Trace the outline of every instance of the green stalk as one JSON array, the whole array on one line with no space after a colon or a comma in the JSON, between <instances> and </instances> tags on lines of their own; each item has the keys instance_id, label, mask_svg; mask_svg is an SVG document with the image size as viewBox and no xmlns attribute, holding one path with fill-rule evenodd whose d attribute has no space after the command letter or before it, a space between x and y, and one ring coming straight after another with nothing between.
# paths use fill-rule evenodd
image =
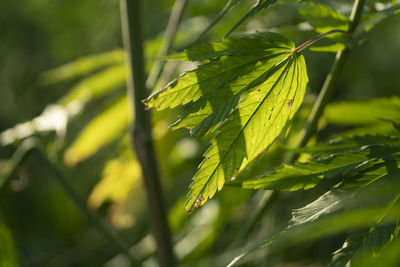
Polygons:
<instances>
[{"instance_id":1,"label":"green stalk","mask_svg":"<svg viewBox=\"0 0 400 267\"><path fill-rule=\"evenodd\" d=\"M181 20L182 15L187 2L187 0L176 0L172 8L169 19L160 49L159 49L157 57L154 62L148 77L146 81L146 88L153 89L163 70L165 64L165 60L160 60L160 57L166 56L169 52L171 48L178 26Z\"/></svg>"},{"instance_id":2,"label":"green stalk","mask_svg":"<svg viewBox=\"0 0 400 267\"><path fill-rule=\"evenodd\" d=\"M189 46L189 47L194 45L198 43L218 22L227 14L229 10L237 4L237 3L242 0L228 0L228 1L223 8L219 13L215 19L208 25L206 29L201 32L197 37Z\"/></svg>"},{"instance_id":3,"label":"green stalk","mask_svg":"<svg viewBox=\"0 0 400 267\"><path fill-rule=\"evenodd\" d=\"M145 67L141 18L142 11L140 0L121 0L121 19L124 45L127 56L128 69L127 82L127 92L130 99L134 120L134 124L130 134L131 135L132 147L136 154L141 166L143 180L147 194L148 203L155 237L157 244L158 255L160 266L174 266L175 262L164 202L163 193L161 188L157 161L154 148L151 130L151 121L149 111L145 111L141 101L147 97Z\"/></svg>"},{"instance_id":4,"label":"green stalk","mask_svg":"<svg viewBox=\"0 0 400 267\"><path fill-rule=\"evenodd\" d=\"M343 69L344 63L348 56L350 52L350 48L345 48L344 50L337 52L336 56L330 71L326 78L319 94L300 136L300 140L297 145L297 147L302 147L306 145L310 138L316 131L317 123L322 114L327 103L330 98L333 91L337 84L340 75ZM351 34L355 29L359 23L361 15L365 0L355 0L350 18L350 21L348 33ZM297 157L294 155L290 157L290 161L294 161Z\"/></svg>"},{"instance_id":5,"label":"green stalk","mask_svg":"<svg viewBox=\"0 0 400 267\"><path fill-rule=\"evenodd\" d=\"M46 156L38 149L34 147L34 151L37 155L42 164L46 166L46 169L50 171L62 187L69 197L81 212L86 215L92 224L121 252L128 258L132 266L141 266L140 261L134 258L129 251L129 247L123 239L119 235L116 231L103 221L99 215L88 208L85 202L77 193L71 186L68 181L59 169L55 165L50 162Z\"/></svg>"},{"instance_id":6,"label":"green stalk","mask_svg":"<svg viewBox=\"0 0 400 267\"><path fill-rule=\"evenodd\" d=\"M295 147L302 147L306 145L311 137L316 131L317 122L323 113L325 107L333 91L337 84L338 79L343 69L344 63L350 53L350 49L348 47L342 51L337 52L335 59L322 87L317 99L307 120L306 124L301 133L299 141ZM251 220L242 228L247 232L239 235L242 239L242 243L246 240L248 236L254 229L258 220L262 218L262 215L268 211L279 198L280 192L274 190L269 197L264 198L265 200L255 212ZM351 34L355 29L359 23L363 7L365 3L365 0L355 0L350 18L350 21L348 33ZM299 154L291 153L287 161L289 163L294 162L297 158ZM299 48L303 49L315 41L314 38L298 47Z\"/></svg>"}]
</instances>

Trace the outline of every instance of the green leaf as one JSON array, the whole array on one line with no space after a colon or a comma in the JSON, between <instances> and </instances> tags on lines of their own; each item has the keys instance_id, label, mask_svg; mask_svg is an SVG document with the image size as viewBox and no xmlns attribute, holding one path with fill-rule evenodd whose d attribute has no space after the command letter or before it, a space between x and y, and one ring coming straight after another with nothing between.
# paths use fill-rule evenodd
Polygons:
<instances>
[{"instance_id":1,"label":"green leaf","mask_svg":"<svg viewBox=\"0 0 400 267\"><path fill-rule=\"evenodd\" d=\"M267 149L288 124L302 103L308 79L303 55L292 53L294 45L290 40L278 34L272 33L256 33L229 38L223 41L187 50L179 58L186 60L206 60L206 63L201 65L195 70L185 73L163 90L154 94L144 101L148 108L154 107L158 109L171 108L181 105L188 104L186 110L179 121L173 127L187 127L196 135L200 136L211 130L218 129L216 136L211 142L211 146L204 155L204 159L193 179L185 208L189 212L196 206L202 205L224 186L225 182L234 179L239 171L245 167L246 163L254 159L263 151Z\"/></svg>"},{"instance_id":2,"label":"green leaf","mask_svg":"<svg viewBox=\"0 0 400 267\"><path fill-rule=\"evenodd\" d=\"M399 121L400 119L400 98L395 96L388 98L376 98L368 100L356 101L350 101L328 104L324 112L324 117L329 123L341 125L358 125L375 123L379 122L379 119L385 119Z\"/></svg>"},{"instance_id":3,"label":"green leaf","mask_svg":"<svg viewBox=\"0 0 400 267\"><path fill-rule=\"evenodd\" d=\"M309 48L310 51L319 52L331 52L335 53L339 51L343 50L347 47L342 43L333 43L335 44L324 46L313 46Z\"/></svg>"},{"instance_id":4,"label":"green leaf","mask_svg":"<svg viewBox=\"0 0 400 267\"><path fill-rule=\"evenodd\" d=\"M329 31L334 29L338 29L346 31L348 30L349 20L347 17L339 13L323 4L318 4L310 2L311 3L299 3L295 4L301 16L314 27L317 32L321 33ZM332 38L332 35L327 37Z\"/></svg>"},{"instance_id":5,"label":"green leaf","mask_svg":"<svg viewBox=\"0 0 400 267\"><path fill-rule=\"evenodd\" d=\"M356 137L352 139L346 139L341 142L336 142L319 146L298 150L304 152L311 152L315 154L322 155L322 157L312 159L305 163L297 163L286 165L272 173L268 173L255 179L243 182L243 188L259 189L260 188L278 190L291 190L308 189L313 187L319 183L321 179L326 178L348 177L358 173L363 170L372 166L386 161L393 160L399 161L400 146L400 142L398 138L385 137L381 136L367 136L365 137ZM391 143L376 143L372 141L390 141Z\"/></svg>"},{"instance_id":6,"label":"green leaf","mask_svg":"<svg viewBox=\"0 0 400 267\"><path fill-rule=\"evenodd\" d=\"M393 5L388 7L371 14L369 14L363 17L362 20L361 24L358 26L353 35L355 40L358 40L359 42L363 42L367 36L368 31L369 32L375 27L381 23L388 18L394 16L396 16L400 15L400 4L395 4Z\"/></svg>"},{"instance_id":7,"label":"green leaf","mask_svg":"<svg viewBox=\"0 0 400 267\"><path fill-rule=\"evenodd\" d=\"M14 244L14 241L12 237L11 232L8 228L7 226L0 222L0 245L1 243L0 250L0 266L11 267L15 267L19 266L17 255L17 251Z\"/></svg>"},{"instance_id":8,"label":"green leaf","mask_svg":"<svg viewBox=\"0 0 400 267\"><path fill-rule=\"evenodd\" d=\"M64 155L64 160L67 165L72 166L92 155L105 145L111 142L125 130L128 125L129 118L128 113L128 104L126 96L116 102L110 107L94 119L80 132L79 136L75 139L70 147L66 151Z\"/></svg>"},{"instance_id":9,"label":"green leaf","mask_svg":"<svg viewBox=\"0 0 400 267\"><path fill-rule=\"evenodd\" d=\"M96 184L91 193L88 200L88 204L93 208L97 208L107 200L112 201L115 203L122 203L128 198L129 193L140 188L140 184L141 172L139 163L128 150L128 152L116 158L107 161L102 172L102 180Z\"/></svg>"},{"instance_id":10,"label":"green leaf","mask_svg":"<svg viewBox=\"0 0 400 267\"><path fill-rule=\"evenodd\" d=\"M112 51L92 56L84 57L80 58L73 62L69 63L48 71L42 74L41 77L42 81L46 84L50 84L59 82L75 78L86 75L103 67L124 62L124 54L122 49L117 49Z\"/></svg>"},{"instance_id":11,"label":"green leaf","mask_svg":"<svg viewBox=\"0 0 400 267\"><path fill-rule=\"evenodd\" d=\"M67 94L58 102L62 105L65 106L73 102L83 104L95 98L102 96L111 91L120 87L124 86L125 82L126 75L125 64L117 64L119 65L114 65L102 71L84 79L80 82Z\"/></svg>"},{"instance_id":12,"label":"green leaf","mask_svg":"<svg viewBox=\"0 0 400 267\"><path fill-rule=\"evenodd\" d=\"M397 220L400 209L399 205L392 205L394 199L397 199L400 186L398 178L400 169L397 167L390 170L378 180L362 188L348 188L340 186L324 194L320 198L304 207L295 211L292 220L292 224L272 237L267 239L260 244L254 245L235 258L228 266L232 266L249 253L255 250L262 248L269 247L271 252L304 242L318 239L342 232L378 224L383 221L379 218L384 218L386 223L392 223Z\"/></svg>"},{"instance_id":13,"label":"green leaf","mask_svg":"<svg viewBox=\"0 0 400 267\"><path fill-rule=\"evenodd\" d=\"M375 266L390 267L394 267L399 266L400 262L400 238L398 237L387 244L380 250L379 254L371 253L367 253L362 257L353 263L352 266L360 267L367 266Z\"/></svg>"}]
</instances>

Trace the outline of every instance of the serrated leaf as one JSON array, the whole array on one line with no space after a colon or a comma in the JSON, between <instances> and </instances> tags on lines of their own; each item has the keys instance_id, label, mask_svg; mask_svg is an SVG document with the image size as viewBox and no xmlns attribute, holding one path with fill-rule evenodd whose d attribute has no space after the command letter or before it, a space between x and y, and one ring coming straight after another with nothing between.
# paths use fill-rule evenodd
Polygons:
<instances>
[{"instance_id":1,"label":"serrated leaf","mask_svg":"<svg viewBox=\"0 0 400 267\"><path fill-rule=\"evenodd\" d=\"M290 53L294 46L292 42L283 36L273 33L258 33L254 34L247 34L202 46L193 48L185 51L182 57L192 61L208 59L213 61L200 65L197 69L181 74L179 78L173 81L162 90L153 94L144 101L147 108L155 108L161 110L167 108L172 108L198 100L201 96L214 91L231 82L248 72L261 60L269 57L273 54Z\"/></svg>"},{"instance_id":2,"label":"serrated leaf","mask_svg":"<svg viewBox=\"0 0 400 267\"><path fill-rule=\"evenodd\" d=\"M193 179L185 208L189 212L196 206L202 205L218 191L222 188L225 182L235 178L236 174L250 161L257 157L263 150L267 149L288 124L302 103L308 78L304 59L302 55L293 53L294 45L290 40L276 33L255 33L229 38L223 41L187 50L181 59L196 60L207 60L205 64L201 65L195 70L184 74L163 90L154 94L144 101L148 108L153 107L160 109L188 104L187 110L173 127L186 127L193 130L194 135L203 135L210 130L218 128L218 132L204 156L205 157Z\"/></svg>"},{"instance_id":3,"label":"serrated leaf","mask_svg":"<svg viewBox=\"0 0 400 267\"><path fill-rule=\"evenodd\" d=\"M392 223L397 220L400 209L399 205L393 206L388 211L386 208L398 195L398 191L400 187L398 177L400 169L398 167L387 173L379 180L361 189L355 188L348 189L342 188L334 189L312 203L303 208L296 211L292 220L293 224L259 244L251 247L235 258L228 266L232 266L238 262L244 256L257 249L269 247L270 252L294 245L328 236L342 232L362 228L380 223L379 219L384 211L385 217L385 222Z\"/></svg>"},{"instance_id":4,"label":"serrated leaf","mask_svg":"<svg viewBox=\"0 0 400 267\"><path fill-rule=\"evenodd\" d=\"M184 127L190 129L192 135L201 136L205 134L209 130L220 122L224 120L237 105L242 95L247 92L251 88L256 86L261 82L265 80L265 77L272 73L280 63L284 61L288 56L287 54L273 53L264 59L262 59L254 66L247 66L251 69L248 73L246 68L241 70L246 74L239 77L235 80L227 85L203 97L202 99L189 106L187 110L181 115L181 119L176 122L172 125L173 129Z\"/></svg>"},{"instance_id":5,"label":"serrated leaf","mask_svg":"<svg viewBox=\"0 0 400 267\"><path fill-rule=\"evenodd\" d=\"M193 179L185 208L188 212L192 209L194 205L202 205L210 198L212 198L216 191L221 189L225 182L234 179L238 172L245 166L247 161L251 161L270 145L281 132L297 110L302 102L305 90L307 75L300 70L305 68L304 61L299 57L286 64L285 68L282 68L276 72L263 84L257 87L258 89L254 90L240 103L238 108L228 117L226 122L219 128L219 132L212 142L210 147L204 155L205 158ZM289 108L286 102L287 99L295 99Z\"/></svg>"},{"instance_id":6,"label":"serrated leaf","mask_svg":"<svg viewBox=\"0 0 400 267\"><path fill-rule=\"evenodd\" d=\"M278 190L291 190L308 189L313 187L318 184L321 179L326 178L334 179L333 178L349 176L356 174L360 171L377 164L390 160L399 160L400 146L399 139L386 139L396 143L392 144L366 143L379 138L358 138L354 139L347 139L342 143L338 142L334 145L324 145L319 149L309 149L308 152L312 152L324 155L323 157L312 159L305 163L297 163L286 165L272 173L250 180L243 182L243 188L259 189L260 188ZM358 147L351 146L356 142ZM308 150L304 148L303 152ZM381 139L386 140L383 136ZM335 154L330 154L339 151Z\"/></svg>"}]
</instances>

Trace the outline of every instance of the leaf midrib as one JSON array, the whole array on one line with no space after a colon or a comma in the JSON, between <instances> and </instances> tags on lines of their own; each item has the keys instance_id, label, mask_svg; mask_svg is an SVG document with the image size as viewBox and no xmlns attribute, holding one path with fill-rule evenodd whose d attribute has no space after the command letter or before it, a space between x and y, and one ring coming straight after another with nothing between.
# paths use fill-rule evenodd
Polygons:
<instances>
[{"instance_id":1,"label":"leaf midrib","mask_svg":"<svg viewBox=\"0 0 400 267\"><path fill-rule=\"evenodd\" d=\"M268 92L267 94L262 100L253 113L254 114L251 114L249 118L245 124L240 130L229 146L226 150L223 156L214 169L207 180L207 182L203 184L201 189L199 193L196 197L195 199L199 199L198 198L203 192L205 188L205 187L209 182L211 178L214 174L217 169L221 164L221 163L225 158L228 153L226 152L230 150L235 141L238 137L243 131L251 120L251 119L258 110L259 108L264 102L267 98ZM276 81L272 87L273 87L278 83L282 76L285 72L285 69L279 76L278 80ZM290 61L286 67L287 68L289 69L291 64ZM194 202L192 205L191 203L190 209L193 208ZM284 60L283 60L279 62L282 62L282 64ZM288 58L284 59L287 60L287 59ZM218 188L218 183L217 186Z\"/></svg>"}]
</instances>

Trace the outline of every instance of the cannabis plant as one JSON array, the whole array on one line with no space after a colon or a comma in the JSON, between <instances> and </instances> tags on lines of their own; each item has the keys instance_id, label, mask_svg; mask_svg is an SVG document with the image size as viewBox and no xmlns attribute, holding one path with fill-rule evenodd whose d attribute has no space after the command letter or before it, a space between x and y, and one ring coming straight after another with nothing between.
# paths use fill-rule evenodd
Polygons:
<instances>
[{"instance_id":1,"label":"cannabis plant","mask_svg":"<svg viewBox=\"0 0 400 267\"><path fill-rule=\"evenodd\" d=\"M189 266L260 265L270 266L297 260L299 265L350 266L398 266L400 262L399 218L400 214L400 98L396 96L334 102L331 97L348 88L338 85L349 56L364 45L373 30L399 16L400 6L396 1L290 1L260 0L250 7L246 1L230 0L207 25L181 17L188 4L183 0L176 0L162 41L158 38L142 41L140 1L122 0L121 9L125 54L122 49L81 59L45 73L41 79L46 83L58 83L78 77L85 77L57 103L50 106L39 117L0 134L2 145L22 143L11 160L2 185L28 151L36 150L89 218L134 265L143 263L155 251L134 253L145 236L137 235L129 244L136 244L132 251L93 211L109 201L123 207L140 193L140 176L145 186L160 266L185 265ZM87 199L90 210L50 161L52 150L40 148L40 141L30 138L38 132L56 130L56 142L63 164L71 168L96 155L103 148L113 142L118 152L104 163L101 180L96 183ZM336 53L321 89L310 87L309 80L315 79L308 57L315 57L312 53ZM114 98L94 118L81 128L74 138L65 132L91 103L107 96ZM258 21L280 13L290 14L291 19L269 28L252 27ZM180 190L179 196L168 197L174 191L168 188L188 184L193 173L186 198ZM64 124L43 124L43 120L57 113L65 120ZM159 154L161 177L167 177L175 182L159 182L159 168L154 150ZM167 213L162 192L176 205ZM128 95L118 93L125 84L127 78ZM30 131L18 131L18 127L27 127ZM149 111L153 111L154 118L150 120ZM285 216L291 210L291 219ZM203 149L201 159L197 153ZM127 134L129 124L133 125Z\"/></svg>"}]
</instances>

